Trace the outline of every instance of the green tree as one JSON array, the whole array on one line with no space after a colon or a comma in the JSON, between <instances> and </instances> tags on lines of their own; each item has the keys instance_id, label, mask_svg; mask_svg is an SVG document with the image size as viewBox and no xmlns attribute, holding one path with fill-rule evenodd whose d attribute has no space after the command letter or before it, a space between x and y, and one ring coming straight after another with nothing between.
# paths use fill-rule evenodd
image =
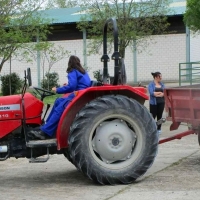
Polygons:
<instances>
[{"instance_id":1,"label":"green tree","mask_svg":"<svg viewBox=\"0 0 200 200\"><path fill-rule=\"evenodd\" d=\"M47 73L49 73L53 66L55 64L59 61L65 58L68 58L70 53L70 51L66 50L63 46L59 45L54 44L56 43L48 42L41 42L37 44L29 44L29 46L24 52L23 50L22 57L27 61L32 62L37 60L37 53L39 50L40 56L41 67L42 66L44 70L44 68L47 62ZM30 46L33 45L32 47Z\"/></svg>"},{"instance_id":2,"label":"green tree","mask_svg":"<svg viewBox=\"0 0 200 200\"><path fill-rule=\"evenodd\" d=\"M47 81L48 85L50 85L51 79L50 81L50 76L48 79L48 75L52 74L50 72L54 65L61 60L65 58L68 58L70 54L70 51L66 50L63 46L59 45L54 44L56 43L48 42L41 42L37 44L29 44L29 47L25 49L21 55L22 60L25 60L32 63L33 61L37 61L38 57L37 56L39 51L40 57L40 62L41 66L43 69L43 79L45 79L45 75L47 77ZM47 68L45 71L45 66L47 66ZM67 62L66 65L67 67ZM45 73L46 70L46 75ZM49 86L47 87L50 88Z\"/></svg>"},{"instance_id":3,"label":"green tree","mask_svg":"<svg viewBox=\"0 0 200 200\"><path fill-rule=\"evenodd\" d=\"M44 75L46 76L42 79L41 86L43 88L49 90L51 90L51 88L56 87L60 86L59 85L58 83L59 79L59 76L57 72L48 73L48 72Z\"/></svg>"},{"instance_id":4,"label":"green tree","mask_svg":"<svg viewBox=\"0 0 200 200\"><path fill-rule=\"evenodd\" d=\"M40 50L41 55L41 59L43 70L44 73L45 63L47 62L48 67L46 75L47 77L48 87L48 89L52 88L50 86L51 78L47 76L51 74L50 73L50 72L53 66L54 65L59 61L65 58L69 57L70 52L67 50L66 50L61 46L60 45L56 46L55 43L51 43L47 42L46 43L42 43L40 44L41 48L41 52ZM44 74L43 72L43 76L44 78ZM67 66L67 63L66 64Z\"/></svg>"},{"instance_id":5,"label":"green tree","mask_svg":"<svg viewBox=\"0 0 200 200\"><path fill-rule=\"evenodd\" d=\"M46 39L46 36L49 32L48 22L44 20L44 16L42 16L39 10L44 2L41 0L34 1L30 0L1 0L0 3L0 61L0 73L2 69L5 62L10 59L10 58L17 50L25 48L27 43L35 41L37 37L40 41Z\"/></svg>"},{"instance_id":6,"label":"green tree","mask_svg":"<svg viewBox=\"0 0 200 200\"><path fill-rule=\"evenodd\" d=\"M1 83L1 87L2 93L4 96L7 95L15 94L18 93L22 86L22 82L23 82L20 78L18 74L14 73L12 73L7 75L1 76L0 77Z\"/></svg>"},{"instance_id":7,"label":"green tree","mask_svg":"<svg viewBox=\"0 0 200 200\"><path fill-rule=\"evenodd\" d=\"M148 39L154 34L160 34L165 32L169 24L167 21L166 15L169 10L169 0L137 0L139 1L133 0L128 1L124 0L98 0L93 1L89 0L84 0L82 7L83 10L87 11L88 14L83 17L81 22L77 25L80 30L87 29L88 36L91 40L88 46L89 48L89 53L98 53L102 43L102 32L105 21L109 18L114 17L117 19L119 34L119 50L120 54L124 59L125 55L125 50L129 45L133 46L133 42L136 42L138 50L143 49L147 46ZM109 41L108 39L108 44L112 42L112 38L111 36Z\"/></svg>"},{"instance_id":8,"label":"green tree","mask_svg":"<svg viewBox=\"0 0 200 200\"><path fill-rule=\"evenodd\" d=\"M39 44L39 48L41 48L40 52L42 61L43 62L42 65L44 67L46 61L48 64L48 68L47 73L49 73L53 66L55 64L59 61L65 58L68 58L70 53L70 51L64 49L64 47L60 45L56 45L55 43L45 42L47 43L41 43Z\"/></svg>"},{"instance_id":9,"label":"green tree","mask_svg":"<svg viewBox=\"0 0 200 200\"><path fill-rule=\"evenodd\" d=\"M185 23L192 31L197 32L200 30L200 8L199 10L200 6L200 1L198 0L187 0L186 9L186 11L184 15L184 21Z\"/></svg>"}]
</instances>

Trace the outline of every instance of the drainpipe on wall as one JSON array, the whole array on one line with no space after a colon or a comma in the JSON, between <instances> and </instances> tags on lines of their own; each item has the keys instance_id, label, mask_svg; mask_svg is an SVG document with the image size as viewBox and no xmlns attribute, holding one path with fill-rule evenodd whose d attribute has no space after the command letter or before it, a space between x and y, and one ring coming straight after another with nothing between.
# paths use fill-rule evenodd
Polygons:
<instances>
[{"instance_id":1,"label":"drainpipe on wall","mask_svg":"<svg viewBox=\"0 0 200 200\"><path fill-rule=\"evenodd\" d=\"M190 61L190 30L186 25L186 63L189 63ZM188 78L191 83L192 79L192 68L191 64L186 64L186 69L188 69L186 72L188 76L187 75L187 80Z\"/></svg>"},{"instance_id":2,"label":"drainpipe on wall","mask_svg":"<svg viewBox=\"0 0 200 200\"><path fill-rule=\"evenodd\" d=\"M186 62L190 62L190 30L187 26L186 29Z\"/></svg>"},{"instance_id":3,"label":"drainpipe on wall","mask_svg":"<svg viewBox=\"0 0 200 200\"><path fill-rule=\"evenodd\" d=\"M137 81L137 53L136 40L134 40L133 43L133 71L134 83L138 82Z\"/></svg>"},{"instance_id":4,"label":"drainpipe on wall","mask_svg":"<svg viewBox=\"0 0 200 200\"><path fill-rule=\"evenodd\" d=\"M9 80L9 84L10 96L12 94L12 90L11 81L11 72L12 74L11 67L12 66L11 63L12 57L10 55L10 73Z\"/></svg>"},{"instance_id":5,"label":"drainpipe on wall","mask_svg":"<svg viewBox=\"0 0 200 200\"><path fill-rule=\"evenodd\" d=\"M83 33L83 53L84 63L83 67L85 68L89 67L87 65L87 50L86 37L86 31L84 28Z\"/></svg>"},{"instance_id":6,"label":"drainpipe on wall","mask_svg":"<svg viewBox=\"0 0 200 200\"><path fill-rule=\"evenodd\" d=\"M40 52L41 51L37 50L37 73L38 87L41 87L41 83L40 72ZM36 41L38 44L39 42L39 36L37 36Z\"/></svg>"}]
</instances>

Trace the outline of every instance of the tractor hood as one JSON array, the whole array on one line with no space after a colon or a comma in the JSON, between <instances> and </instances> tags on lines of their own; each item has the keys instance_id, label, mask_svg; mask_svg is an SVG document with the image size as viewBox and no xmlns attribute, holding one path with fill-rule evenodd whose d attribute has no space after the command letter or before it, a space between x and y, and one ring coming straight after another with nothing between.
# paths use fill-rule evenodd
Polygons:
<instances>
[{"instance_id":1,"label":"tractor hood","mask_svg":"<svg viewBox=\"0 0 200 200\"><path fill-rule=\"evenodd\" d=\"M22 100L22 95L20 94L18 95L13 95L0 97L0 121L3 120L17 119L21 119L23 118L22 105L23 101ZM28 119L33 119L36 117L37 119L39 115L40 117L42 112L43 106L43 102L41 101L31 94L30 93L26 93L24 96L25 117L29 122L30 120Z\"/></svg>"}]
</instances>

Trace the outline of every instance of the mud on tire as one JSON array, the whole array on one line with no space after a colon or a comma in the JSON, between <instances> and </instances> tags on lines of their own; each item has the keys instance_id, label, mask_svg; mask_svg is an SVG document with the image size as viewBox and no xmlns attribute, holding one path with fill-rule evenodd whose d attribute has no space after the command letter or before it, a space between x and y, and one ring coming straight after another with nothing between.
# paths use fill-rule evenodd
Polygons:
<instances>
[{"instance_id":1,"label":"mud on tire","mask_svg":"<svg viewBox=\"0 0 200 200\"><path fill-rule=\"evenodd\" d=\"M148 110L142 105L135 100L121 95L113 96L115 95L108 95L96 99L92 101L83 108L81 110L77 115L70 129L69 144L69 151L73 164L90 179L101 184L109 184L113 185L118 184L127 184L133 182L145 173L152 164L157 154L158 142L158 136L155 122Z\"/></svg>"}]
</instances>

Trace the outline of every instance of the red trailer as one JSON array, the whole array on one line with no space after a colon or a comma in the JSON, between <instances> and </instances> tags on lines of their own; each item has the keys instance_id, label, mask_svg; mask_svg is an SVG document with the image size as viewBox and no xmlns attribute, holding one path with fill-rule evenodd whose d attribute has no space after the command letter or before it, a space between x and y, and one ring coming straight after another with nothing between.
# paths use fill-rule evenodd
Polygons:
<instances>
[{"instance_id":1,"label":"red trailer","mask_svg":"<svg viewBox=\"0 0 200 200\"><path fill-rule=\"evenodd\" d=\"M159 141L159 144L170 141L176 139L180 139L185 136L192 134L197 134L198 136L198 141L200 145L200 84L196 84L196 85L183 86L170 88L166 88L164 92L164 94L166 102L165 108L167 113L168 113L167 120L172 122L171 127L170 125L170 130L177 130L180 124L183 123L187 124L188 128L188 130L184 132L180 133L168 138L163 139Z\"/></svg>"}]
</instances>

